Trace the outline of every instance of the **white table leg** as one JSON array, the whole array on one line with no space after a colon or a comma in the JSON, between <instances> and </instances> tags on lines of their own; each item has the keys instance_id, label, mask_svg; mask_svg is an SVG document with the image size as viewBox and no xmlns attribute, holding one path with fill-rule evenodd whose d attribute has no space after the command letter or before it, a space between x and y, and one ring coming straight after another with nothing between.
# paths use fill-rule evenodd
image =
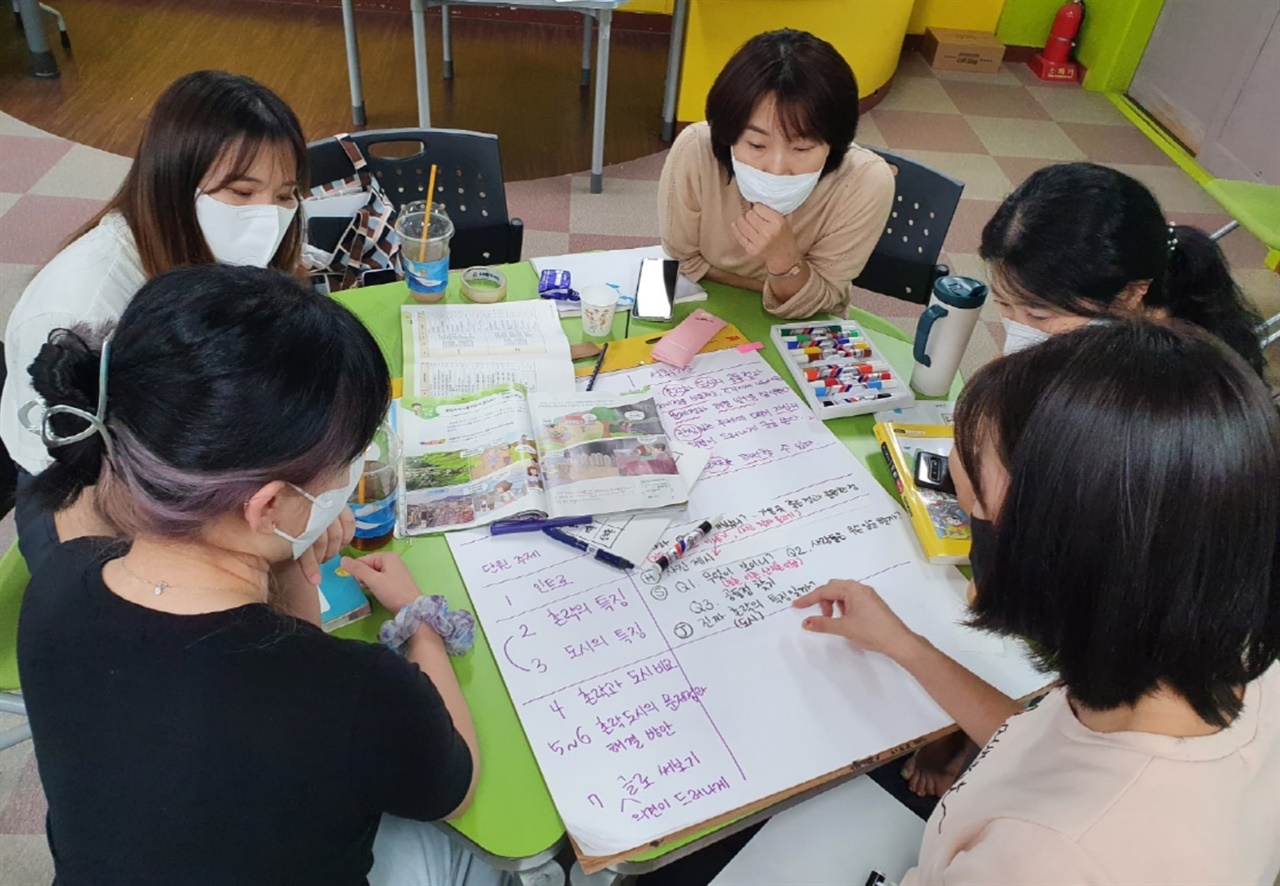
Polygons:
<instances>
[{"instance_id":1,"label":"white table leg","mask_svg":"<svg viewBox=\"0 0 1280 886\"><path fill-rule=\"evenodd\" d=\"M663 121L661 133L662 141L670 143L674 137L677 95L680 78L685 33L687 28L688 0L675 0L673 12L664 94L663 111Z\"/></svg>"},{"instance_id":2,"label":"white table leg","mask_svg":"<svg viewBox=\"0 0 1280 886\"><path fill-rule=\"evenodd\" d=\"M362 92L362 79L355 19L354 15L353 0L342 0L342 12L351 97L353 125L364 126L367 121Z\"/></svg>"},{"instance_id":3,"label":"white table leg","mask_svg":"<svg viewBox=\"0 0 1280 886\"><path fill-rule=\"evenodd\" d=\"M443 74L444 80L451 80L454 74L451 41L451 21L449 4L441 4L442 44Z\"/></svg>"},{"instance_id":4,"label":"white table leg","mask_svg":"<svg viewBox=\"0 0 1280 886\"><path fill-rule=\"evenodd\" d=\"M584 25L582 51L581 73L580 86L589 87L591 80L591 57L593 16L589 13L584 13Z\"/></svg>"},{"instance_id":5,"label":"white table leg","mask_svg":"<svg viewBox=\"0 0 1280 886\"><path fill-rule=\"evenodd\" d=\"M578 861L574 860L569 877L570 886L616 886L622 880L622 875L608 868L592 874L586 874Z\"/></svg>"},{"instance_id":6,"label":"white table leg","mask_svg":"<svg viewBox=\"0 0 1280 886\"><path fill-rule=\"evenodd\" d=\"M420 129L430 129L430 117L429 90L428 90L425 15L425 0L411 0L410 6L412 18L418 109L418 124Z\"/></svg>"},{"instance_id":7,"label":"white table leg","mask_svg":"<svg viewBox=\"0 0 1280 886\"><path fill-rule=\"evenodd\" d=\"M18 10L27 44L32 58L33 72L38 78L58 78L60 74L57 62L45 38L41 13L37 0L18 0Z\"/></svg>"},{"instance_id":8,"label":"white table leg","mask_svg":"<svg viewBox=\"0 0 1280 886\"><path fill-rule=\"evenodd\" d=\"M602 192L603 173L604 139L608 82L612 10L604 9L599 11L597 49L597 65L595 84L592 156L592 169L590 185L590 193L597 194Z\"/></svg>"},{"instance_id":9,"label":"white table leg","mask_svg":"<svg viewBox=\"0 0 1280 886\"><path fill-rule=\"evenodd\" d=\"M514 872L512 876L523 886L566 886L566 876L563 868L554 858L534 868Z\"/></svg>"}]
</instances>

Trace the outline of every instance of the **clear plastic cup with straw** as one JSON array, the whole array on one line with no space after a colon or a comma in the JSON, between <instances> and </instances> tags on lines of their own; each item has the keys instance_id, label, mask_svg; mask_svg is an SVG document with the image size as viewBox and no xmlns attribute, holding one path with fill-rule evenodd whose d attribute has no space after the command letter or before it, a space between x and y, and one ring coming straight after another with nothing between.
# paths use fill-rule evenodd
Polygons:
<instances>
[{"instance_id":1,"label":"clear plastic cup with straw","mask_svg":"<svg viewBox=\"0 0 1280 886\"><path fill-rule=\"evenodd\" d=\"M424 303L436 303L444 298L448 282L450 243L455 227L441 204L431 204L429 211L427 201L415 201L402 206L394 226L401 240L400 255L401 266L413 300Z\"/></svg>"}]
</instances>

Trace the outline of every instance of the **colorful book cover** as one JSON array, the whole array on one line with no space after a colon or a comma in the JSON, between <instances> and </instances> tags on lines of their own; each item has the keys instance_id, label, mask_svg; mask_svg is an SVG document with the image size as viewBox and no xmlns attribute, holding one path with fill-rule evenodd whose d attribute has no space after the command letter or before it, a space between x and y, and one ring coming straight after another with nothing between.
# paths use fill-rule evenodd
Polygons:
<instances>
[{"instance_id":1,"label":"colorful book cover","mask_svg":"<svg viewBox=\"0 0 1280 886\"><path fill-rule=\"evenodd\" d=\"M354 577L340 567L341 557L335 557L321 565L321 580L318 590L320 596L321 626L325 632L330 632L344 625L354 622L371 614L371 606L363 591Z\"/></svg>"},{"instance_id":2,"label":"colorful book cover","mask_svg":"<svg viewBox=\"0 0 1280 886\"><path fill-rule=\"evenodd\" d=\"M949 457L953 443L953 429L951 425L922 425L888 422L874 424L874 433L927 559L934 564L967 564L970 545L970 530L968 517L959 506L955 495L917 486L914 481L916 454L922 450Z\"/></svg>"}]
</instances>

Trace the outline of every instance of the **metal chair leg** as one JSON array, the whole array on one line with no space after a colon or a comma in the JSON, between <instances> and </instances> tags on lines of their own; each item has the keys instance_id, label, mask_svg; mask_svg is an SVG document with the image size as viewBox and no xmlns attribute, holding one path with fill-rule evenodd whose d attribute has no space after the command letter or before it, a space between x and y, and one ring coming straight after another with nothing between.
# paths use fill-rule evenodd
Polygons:
<instances>
[{"instance_id":1,"label":"metal chair leg","mask_svg":"<svg viewBox=\"0 0 1280 886\"><path fill-rule=\"evenodd\" d=\"M589 86L591 81L591 58L593 15L584 12L584 22L580 85L585 88Z\"/></svg>"},{"instance_id":2,"label":"metal chair leg","mask_svg":"<svg viewBox=\"0 0 1280 886\"><path fill-rule=\"evenodd\" d=\"M37 0L18 0L18 8L23 25L22 29L32 57L33 71L35 76L43 78L55 78L60 76L58 66L45 38L40 17L40 7Z\"/></svg>"},{"instance_id":3,"label":"metal chair leg","mask_svg":"<svg viewBox=\"0 0 1280 886\"><path fill-rule=\"evenodd\" d=\"M1222 227L1210 235L1210 239L1214 241L1218 241L1227 234L1233 231L1239 227L1239 223L1233 219L1232 221Z\"/></svg>"},{"instance_id":4,"label":"metal chair leg","mask_svg":"<svg viewBox=\"0 0 1280 886\"><path fill-rule=\"evenodd\" d=\"M445 3L440 6L441 14L442 48L442 57L443 79L452 80L454 76L451 35L451 18L449 4Z\"/></svg>"},{"instance_id":5,"label":"metal chair leg","mask_svg":"<svg viewBox=\"0 0 1280 886\"><path fill-rule=\"evenodd\" d=\"M29 725L25 723L0 734L0 750L4 750L11 747L31 739L31 730Z\"/></svg>"}]
</instances>

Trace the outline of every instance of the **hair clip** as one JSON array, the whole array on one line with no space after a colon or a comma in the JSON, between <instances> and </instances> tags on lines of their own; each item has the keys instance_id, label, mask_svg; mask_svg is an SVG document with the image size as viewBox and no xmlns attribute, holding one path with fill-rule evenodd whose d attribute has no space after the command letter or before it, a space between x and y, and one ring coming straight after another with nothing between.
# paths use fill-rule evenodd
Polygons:
<instances>
[{"instance_id":1,"label":"hair clip","mask_svg":"<svg viewBox=\"0 0 1280 886\"><path fill-rule=\"evenodd\" d=\"M1170 252L1174 251L1178 243L1176 232L1176 225L1170 222L1167 226L1168 237L1167 241L1167 245Z\"/></svg>"},{"instance_id":2,"label":"hair clip","mask_svg":"<svg viewBox=\"0 0 1280 886\"><path fill-rule=\"evenodd\" d=\"M100 356L98 401L96 413L90 413L77 407L59 404L45 409L40 430L42 440L47 448L55 448L80 442L97 433L103 437L108 459L112 454L112 441L105 423L107 399L107 387L108 365L111 337L109 335L103 342ZM88 422L88 426L79 432L66 436L59 435L52 429L51 418L58 414L70 414Z\"/></svg>"}]
</instances>

